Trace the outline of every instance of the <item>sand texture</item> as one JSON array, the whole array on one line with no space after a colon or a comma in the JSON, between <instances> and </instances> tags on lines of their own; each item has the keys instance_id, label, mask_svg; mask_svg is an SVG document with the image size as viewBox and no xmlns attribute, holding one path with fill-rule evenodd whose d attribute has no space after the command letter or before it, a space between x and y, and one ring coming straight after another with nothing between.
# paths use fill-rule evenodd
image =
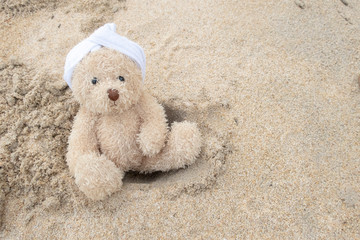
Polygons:
<instances>
[{"instance_id":1,"label":"sand texture","mask_svg":"<svg viewBox=\"0 0 360 240\"><path fill-rule=\"evenodd\" d=\"M310 0L166 1L114 0L44 1L0 0L0 239L360 239L360 0ZM62 77L65 58L69 50L98 27L108 22L116 22L119 33L139 43L145 50L147 61L146 88L165 106L170 122L188 120L197 122L204 137L204 144L201 155L195 164L183 170L141 176L134 172L127 173L121 190L104 201L94 202L86 198L78 189L65 163L66 148L74 117L79 107Z\"/></svg>"}]
</instances>

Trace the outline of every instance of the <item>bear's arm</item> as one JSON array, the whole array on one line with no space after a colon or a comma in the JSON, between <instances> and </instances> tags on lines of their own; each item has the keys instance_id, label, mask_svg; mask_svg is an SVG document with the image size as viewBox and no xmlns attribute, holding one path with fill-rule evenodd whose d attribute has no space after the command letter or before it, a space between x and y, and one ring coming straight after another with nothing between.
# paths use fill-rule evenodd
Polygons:
<instances>
[{"instance_id":1,"label":"bear's arm","mask_svg":"<svg viewBox=\"0 0 360 240\"><path fill-rule=\"evenodd\" d=\"M154 97L149 94L145 92L140 99L139 103L137 107L138 112L142 120L142 123L138 137L138 142L141 149L144 155L148 156L152 156L160 152L164 145L168 130L166 118L164 108L158 103Z\"/></svg>"},{"instance_id":2,"label":"bear's arm","mask_svg":"<svg viewBox=\"0 0 360 240\"><path fill-rule=\"evenodd\" d=\"M92 153L99 154L96 136L95 132L96 116L92 113L82 108L81 107L75 118L73 126L71 133L69 137L68 145L67 162L69 166L70 171L73 175L76 163L80 156L86 154Z\"/></svg>"}]
</instances>

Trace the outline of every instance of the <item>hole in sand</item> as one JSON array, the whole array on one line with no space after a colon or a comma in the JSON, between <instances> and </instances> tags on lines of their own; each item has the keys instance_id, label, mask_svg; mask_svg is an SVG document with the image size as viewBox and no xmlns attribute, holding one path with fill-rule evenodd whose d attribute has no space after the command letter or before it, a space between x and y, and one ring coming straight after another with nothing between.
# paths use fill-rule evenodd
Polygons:
<instances>
[{"instance_id":1,"label":"hole in sand","mask_svg":"<svg viewBox=\"0 0 360 240\"><path fill-rule=\"evenodd\" d=\"M142 174L138 172L134 171L129 171L128 173L127 171L123 179L124 184L125 183L140 183L138 184L148 183L148 184L156 181L163 177L166 173L161 172L159 171L147 174Z\"/></svg>"},{"instance_id":2,"label":"hole in sand","mask_svg":"<svg viewBox=\"0 0 360 240\"><path fill-rule=\"evenodd\" d=\"M177 169L179 170L174 170L167 172L155 171L157 172L149 173L145 174L134 171L129 171L125 173L125 175L123 179L123 183L142 184L151 184L156 185L157 183L166 182L173 177L175 177L183 171L183 169Z\"/></svg>"},{"instance_id":3,"label":"hole in sand","mask_svg":"<svg viewBox=\"0 0 360 240\"><path fill-rule=\"evenodd\" d=\"M173 122L181 122L185 120L186 116L187 115L185 111L177 109L174 108L168 105L165 104L163 105L168 122L169 127Z\"/></svg>"}]
</instances>

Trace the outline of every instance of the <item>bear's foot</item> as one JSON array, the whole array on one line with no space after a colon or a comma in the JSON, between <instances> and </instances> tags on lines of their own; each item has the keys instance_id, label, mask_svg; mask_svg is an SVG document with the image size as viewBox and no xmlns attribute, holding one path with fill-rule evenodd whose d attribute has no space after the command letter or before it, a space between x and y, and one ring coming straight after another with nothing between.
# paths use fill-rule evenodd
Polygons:
<instances>
[{"instance_id":1,"label":"bear's foot","mask_svg":"<svg viewBox=\"0 0 360 240\"><path fill-rule=\"evenodd\" d=\"M104 156L99 156L95 154L87 154L83 155L79 158L74 171L75 181L81 191L89 198L93 200L102 200L116 191L119 190L122 185L122 179L125 173L118 168L117 168L113 162L109 160Z\"/></svg>"},{"instance_id":2,"label":"bear's foot","mask_svg":"<svg viewBox=\"0 0 360 240\"><path fill-rule=\"evenodd\" d=\"M165 147L159 154L152 157L148 157L144 159L139 171L147 173L157 171L168 171L174 169L183 168L194 163L201 150L201 136L200 132L195 123L185 121L180 123L175 122L172 126L168 141Z\"/></svg>"}]
</instances>

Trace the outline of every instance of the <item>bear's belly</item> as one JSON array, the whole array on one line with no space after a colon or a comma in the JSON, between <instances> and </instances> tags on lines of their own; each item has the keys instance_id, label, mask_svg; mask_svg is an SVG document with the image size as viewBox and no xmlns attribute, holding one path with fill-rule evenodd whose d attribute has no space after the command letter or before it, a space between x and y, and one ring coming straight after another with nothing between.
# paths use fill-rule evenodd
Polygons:
<instances>
[{"instance_id":1,"label":"bear's belly","mask_svg":"<svg viewBox=\"0 0 360 240\"><path fill-rule=\"evenodd\" d=\"M99 144L100 150L106 156L111 160L120 168L125 171L135 168L141 164L142 156L141 152L136 142L137 136L139 132L140 124L140 118L134 110L130 110L118 115L104 116L100 117L98 127L96 132Z\"/></svg>"}]
</instances>

